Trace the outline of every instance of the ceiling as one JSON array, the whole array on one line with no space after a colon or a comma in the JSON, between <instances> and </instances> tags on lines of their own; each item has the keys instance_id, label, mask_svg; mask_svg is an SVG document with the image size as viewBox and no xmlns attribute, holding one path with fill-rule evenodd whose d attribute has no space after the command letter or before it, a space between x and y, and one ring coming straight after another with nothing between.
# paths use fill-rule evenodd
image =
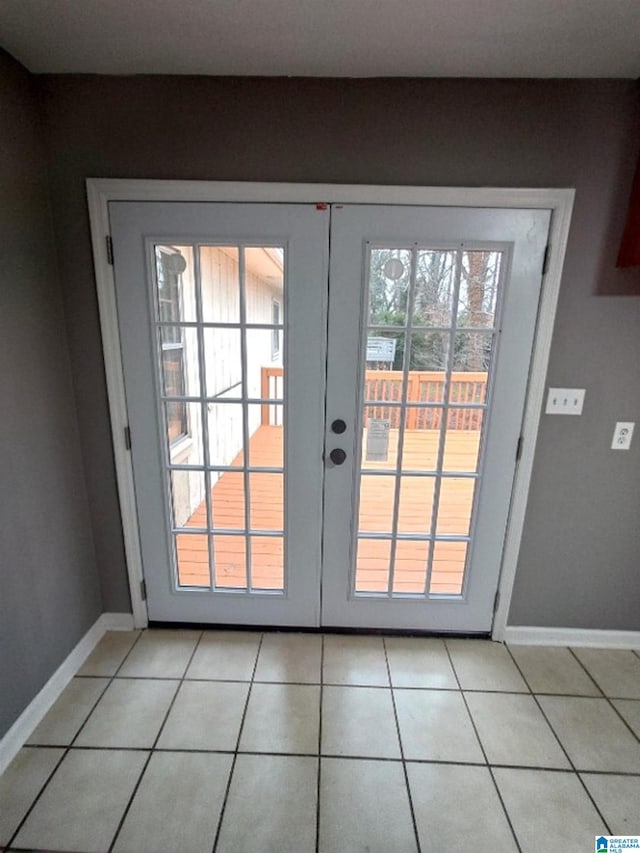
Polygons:
<instances>
[{"instance_id":1,"label":"ceiling","mask_svg":"<svg viewBox=\"0 0 640 853\"><path fill-rule=\"evenodd\" d=\"M181 0L0 0L0 45L32 71L38 73L171 74L363 77L640 77L640 0Z\"/></svg>"}]
</instances>

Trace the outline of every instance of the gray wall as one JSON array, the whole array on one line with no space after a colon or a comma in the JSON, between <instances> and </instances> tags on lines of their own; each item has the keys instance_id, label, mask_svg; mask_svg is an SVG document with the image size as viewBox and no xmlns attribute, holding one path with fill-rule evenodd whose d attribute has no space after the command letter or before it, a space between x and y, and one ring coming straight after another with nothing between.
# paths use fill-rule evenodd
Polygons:
<instances>
[{"instance_id":1,"label":"gray wall","mask_svg":"<svg viewBox=\"0 0 640 853\"><path fill-rule=\"evenodd\" d=\"M2 736L100 614L101 604L84 482L60 290L58 284L42 133L37 116L37 104L32 78L16 63L0 50L0 332L2 368L0 378L0 732Z\"/></svg>"},{"instance_id":2,"label":"gray wall","mask_svg":"<svg viewBox=\"0 0 640 853\"><path fill-rule=\"evenodd\" d=\"M615 259L639 142L636 86L628 81L314 80L56 76L39 78L46 112L53 203L84 459L106 610L121 610L129 606L111 446L84 188L86 176L478 186L576 187L577 196L550 364L549 384L587 388L583 418L543 417L511 615L512 624L640 629L640 526L638 522L640 433L630 453L608 451L615 419L640 420L640 384L636 378L640 352L640 270L615 271Z\"/></svg>"}]
</instances>

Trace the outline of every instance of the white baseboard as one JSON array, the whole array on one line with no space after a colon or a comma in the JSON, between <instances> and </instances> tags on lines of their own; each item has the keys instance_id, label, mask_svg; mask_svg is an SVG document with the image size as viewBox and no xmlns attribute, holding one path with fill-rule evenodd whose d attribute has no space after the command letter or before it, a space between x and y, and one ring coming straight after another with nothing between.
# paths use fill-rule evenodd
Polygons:
<instances>
[{"instance_id":1,"label":"white baseboard","mask_svg":"<svg viewBox=\"0 0 640 853\"><path fill-rule=\"evenodd\" d=\"M123 613L105 613L99 617L22 713L0 741L0 774L2 774L37 726L106 632L110 630L133 630L133 615Z\"/></svg>"},{"instance_id":2,"label":"white baseboard","mask_svg":"<svg viewBox=\"0 0 640 853\"><path fill-rule=\"evenodd\" d=\"M555 628L524 626L505 626L503 640L506 644L587 647L613 649L640 649L640 631L600 630L594 629Z\"/></svg>"},{"instance_id":3,"label":"white baseboard","mask_svg":"<svg viewBox=\"0 0 640 853\"><path fill-rule=\"evenodd\" d=\"M128 613L103 613L100 618L104 626L105 631L118 630L127 631L134 630L134 618L132 614Z\"/></svg>"}]
</instances>

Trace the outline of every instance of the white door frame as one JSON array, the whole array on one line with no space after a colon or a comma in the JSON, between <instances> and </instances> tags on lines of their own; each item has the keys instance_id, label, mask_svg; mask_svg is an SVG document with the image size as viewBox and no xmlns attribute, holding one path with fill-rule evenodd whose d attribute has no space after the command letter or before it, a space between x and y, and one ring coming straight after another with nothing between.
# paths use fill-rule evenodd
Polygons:
<instances>
[{"instance_id":1,"label":"white door frame","mask_svg":"<svg viewBox=\"0 0 640 853\"><path fill-rule=\"evenodd\" d=\"M108 203L115 201L286 202L548 209L552 211L547 268L543 281L522 429L521 453L515 475L498 589L499 596L492 631L493 640L504 640L523 528L545 386L553 329L575 193L573 189L457 188L350 185L108 179L91 179L87 180L88 203L115 463L134 622L137 628L147 627L148 619L141 583L143 578L132 465L125 434L128 423L113 270L109 260L108 242L109 228Z\"/></svg>"}]
</instances>

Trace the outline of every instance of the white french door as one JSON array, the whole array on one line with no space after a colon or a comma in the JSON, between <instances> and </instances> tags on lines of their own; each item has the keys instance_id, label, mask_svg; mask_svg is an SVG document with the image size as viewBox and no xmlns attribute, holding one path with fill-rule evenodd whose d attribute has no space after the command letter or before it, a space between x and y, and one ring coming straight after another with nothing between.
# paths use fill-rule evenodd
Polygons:
<instances>
[{"instance_id":1,"label":"white french door","mask_svg":"<svg viewBox=\"0 0 640 853\"><path fill-rule=\"evenodd\" d=\"M150 619L158 621L470 631L490 631L515 466L550 217L547 211L360 205L111 202L109 211L114 249L116 290L140 539Z\"/></svg>"},{"instance_id":2,"label":"white french door","mask_svg":"<svg viewBox=\"0 0 640 853\"><path fill-rule=\"evenodd\" d=\"M118 311L139 528L149 619L163 621L317 626L320 616L320 563L323 466L321 450L324 418L326 306L329 212L313 205L110 203Z\"/></svg>"},{"instance_id":3,"label":"white french door","mask_svg":"<svg viewBox=\"0 0 640 853\"><path fill-rule=\"evenodd\" d=\"M327 448L343 452L326 468L323 549L323 620L327 625L484 632L491 629L539 300L544 253L550 221L549 211L337 205L332 211L327 386Z\"/></svg>"}]
</instances>

